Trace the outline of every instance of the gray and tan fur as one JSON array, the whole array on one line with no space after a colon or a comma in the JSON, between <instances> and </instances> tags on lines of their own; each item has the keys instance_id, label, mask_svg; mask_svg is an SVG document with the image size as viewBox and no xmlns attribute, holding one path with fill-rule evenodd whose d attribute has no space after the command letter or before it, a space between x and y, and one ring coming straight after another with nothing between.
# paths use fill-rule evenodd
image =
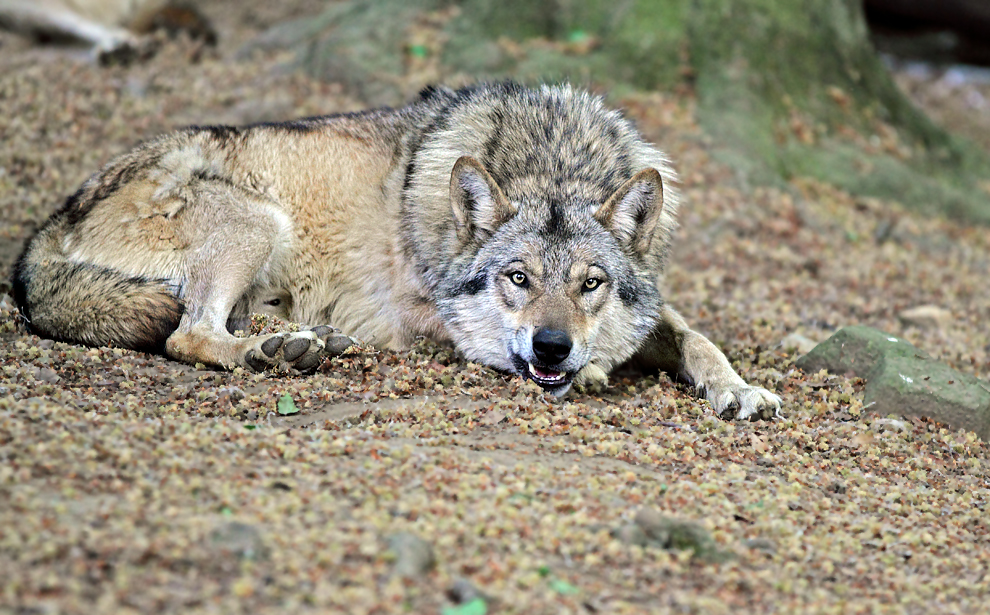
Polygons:
<instances>
[{"instance_id":1,"label":"gray and tan fur","mask_svg":"<svg viewBox=\"0 0 990 615\"><path fill-rule=\"evenodd\" d=\"M642 140L631 124L593 95L564 86L530 89L505 82L460 90L430 89L408 107L245 127L191 128L153 140L111 162L82 186L36 235L15 267L15 296L36 332L63 341L163 350L171 358L232 368L309 370L350 341L321 322L384 348L403 348L420 336L452 342L466 358L529 378L560 396L575 382L600 385L615 366L632 359L646 367L674 372L700 387L719 413L743 418L775 416L780 398L762 388L747 386L716 347L690 327L660 296L659 287L678 205L674 171L662 153ZM258 310L316 327L294 334L237 338L229 332Z\"/></svg>"}]
</instances>

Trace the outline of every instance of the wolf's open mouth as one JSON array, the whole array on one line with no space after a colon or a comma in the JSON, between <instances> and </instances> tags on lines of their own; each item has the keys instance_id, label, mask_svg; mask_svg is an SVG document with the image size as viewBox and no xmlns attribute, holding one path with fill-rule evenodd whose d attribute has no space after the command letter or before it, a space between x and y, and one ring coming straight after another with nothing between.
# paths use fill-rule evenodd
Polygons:
<instances>
[{"instance_id":1,"label":"wolf's open mouth","mask_svg":"<svg viewBox=\"0 0 990 615\"><path fill-rule=\"evenodd\" d=\"M532 363L528 363L528 375L534 382L543 387L556 387L566 384L570 379L567 373L534 366Z\"/></svg>"},{"instance_id":2,"label":"wolf's open mouth","mask_svg":"<svg viewBox=\"0 0 990 615\"><path fill-rule=\"evenodd\" d=\"M563 395L569 388L574 376L574 372L561 371L542 366L537 366L516 354L510 355L517 374L531 380L546 391L555 395Z\"/></svg>"}]
</instances>

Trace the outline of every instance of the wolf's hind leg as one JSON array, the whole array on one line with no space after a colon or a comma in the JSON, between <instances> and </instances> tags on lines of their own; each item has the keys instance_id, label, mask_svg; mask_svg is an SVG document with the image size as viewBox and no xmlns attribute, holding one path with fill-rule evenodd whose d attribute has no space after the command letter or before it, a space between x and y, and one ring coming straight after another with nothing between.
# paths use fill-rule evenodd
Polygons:
<instances>
[{"instance_id":1,"label":"wolf's hind leg","mask_svg":"<svg viewBox=\"0 0 990 615\"><path fill-rule=\"evenodd\" d=\"M734 371L724 354L708 339L689 328L683 318L666 304L662 309L660 322L634 358L636 362L647 367L658 368L686 379L699 389L712 405L719 416L738 419L770 419L780 416L781 398L762 387L750 386Z\"/></svg>"},{"instance_id":2,"label":"wolf's hind leg","mask_svg":"<svg viewBox=\"0 0 990 615\"><path fill-rule=\"evenodd\" d=\"M289 219L264 200L223 183L206 180L189 187L189 201L183 223L185 235L197 239L190 242L184 261L183 301L186 306L178 327L166 341L166 352L170 357L189 363L204 363L230 369L237 366L258 370L273 368L285 371L310 371L319 364L329 335L320 330L238 338L227 332L226 323L235 304L251 287L277 275L283 261L289 257L293 233Z\"/></svg>"}]
</instances>

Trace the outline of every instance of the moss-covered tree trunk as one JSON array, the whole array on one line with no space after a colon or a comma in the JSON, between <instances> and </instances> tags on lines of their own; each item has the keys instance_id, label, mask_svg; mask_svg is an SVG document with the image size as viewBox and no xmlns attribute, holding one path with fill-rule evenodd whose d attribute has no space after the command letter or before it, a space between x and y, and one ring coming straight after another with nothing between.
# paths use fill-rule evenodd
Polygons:
<instances>
[{"instance_id":1,"label":"moss-covered tree trunk","mask_svg":"<svg viewBox=\"0 0 990 615\"><path fill-rule=\"evenodd\" d=\"M758 182L803 175L821 178L857 192L888 197L952 215L990 222L989 196L978 188L978 178L988 170L986 155L948 135L910 104L897 88L869 43L860 0L415 0L352 0L333 4L319 17L282 24L268 32L257 44L295 47L308 71L323 77L349 83L372 104L397 104L427 82L457 82L509 77L529 82L562 80L617 89L666 89L692 84L702 125L725 147L724 157Z\"/></svg>"}]
</instances>

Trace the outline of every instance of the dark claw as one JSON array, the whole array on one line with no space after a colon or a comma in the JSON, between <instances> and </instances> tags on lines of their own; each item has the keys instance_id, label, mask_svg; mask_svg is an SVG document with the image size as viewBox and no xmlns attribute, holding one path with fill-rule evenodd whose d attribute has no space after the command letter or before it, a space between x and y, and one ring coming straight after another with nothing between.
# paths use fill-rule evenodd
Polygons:
<instances>
[{"instance_id":1,"label":"dark claw","mask_svg":"<svg viewBox=\"0 0 990 615\"><path fill-rule=\"evenodd\" d=\"M319 352L314 352L300 359L293 367L301 372L307 372L312 370L319 366L322 361L322 357Z\"/></svg>"},{"instance_id":2,"label":"dark claw","mask_svg":"<svg viewBox=\"0 0 990 615\"><path fill-rule=\"evenodd\" d=\"M245 358L249 366L257 372L263 372L269 365L268 363L258 357L252 349L247 354Z\"/></svg>"},{"instance_id":3,"label":"dark claw","mask_svg":"<svg viewBox=\"0 0 990 615\"><path fill-rule=\"evenodd\" d=\"M737 415L740 408L739 400L735 399L722 411L720 418L724 420L729 420L734 419Z\"/></svg>"},{"instance_id":4,"label":"dark claw","mask_svg":"<svg viewBox=\"0 0 990 615\"><path fill-rule=\"evenodd\" d=\"M267 340L261 345L261 349L267 357L274 357L277 351L282 345L284 341L284 337L279 336L273 337Z\"/></svg>"},{"instance_id":5,"label":"dark claw","mask_svg":"<svg viewBox=\"0 0 990 615\"><path fill-rule=\"evenodd\" d=\"M283 358L288 362L294 361L303 355L309 348L311 344L311 340L306 338L296 338L288 341L283 348Z\"/></svg>"},{"instance_id":6,"label":"dark claw","mask_svg":"<svg viewBox=\"0 0 990 615\"><path fill-rule=\"evenodd\" d=\"M337 331L334 328L326 325L321 325L312 328L311 330L317 337L321 339L325 339Z\"/></svg>"},{"instance_id":7,"label":"dark claw","mask_svg":"<svg viewBox=\"0 0 990 615\"><path fill-rule=\"evenodd\" d=\"M757 411L751 419L756 420L757 418L761 418L765 420L770 420L776 417L776 407L772 404L764 404L759 406Z\"/></svg>"},{"instance_id":8,"label":"dark claw","mask_svg":"<svg viewBox=\"0 0 990 615\"><path fill-rule=\"evenodd\" d=\"M353 345L353 341L348 336L342 335L336 335L326 340L324 352L332 356L340 355L342 353L348 348Z\"/></svg>"}]
</instances>

